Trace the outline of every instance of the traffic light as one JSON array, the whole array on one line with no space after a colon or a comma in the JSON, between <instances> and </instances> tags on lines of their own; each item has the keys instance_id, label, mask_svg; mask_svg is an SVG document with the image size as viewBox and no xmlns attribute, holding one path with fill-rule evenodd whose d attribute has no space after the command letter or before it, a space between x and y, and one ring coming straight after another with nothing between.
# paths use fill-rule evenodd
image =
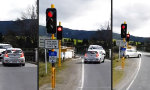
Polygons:
<instances>
[{"instance_id":1,"label":"traffic light","mask_svg":"<svg viewBox=\"0 0 150 90\"><path fill-rule=\"evenodd\" d=\"M130 38L130 34L127 34L126 39L127 42L129 42Z\"/></svg>"},{"instance_id":2,"label":"traffic light","mask_svg":"<svg viewBox=\"0 0 150 90\"><path fill-rule=\"evenodd\" d=\"M57 12L55 8L47 8L46 11L46 23L47 33L52 33L52 34L56 33L57 19Z\"/></svg>"},{"instance_id":3,"label":"traffic light","mask_svg":"<svg viewBox=\"0 0 150 90\"><path fill-rule=\"evenodd\" d=\"M121 24L121 38L126 38L127 28L127 24Z\"/></svg>"},{"instance_id":4,"label":"traffic light","mask_svg":"<svg viewBox=\"0 0 150 90\"><path fill-rule=\"evenodd\" d=\"M57 39L60 40L62 39L62 35L63 27L61 26L57 26Z\"/></svg>"}]
</instances>

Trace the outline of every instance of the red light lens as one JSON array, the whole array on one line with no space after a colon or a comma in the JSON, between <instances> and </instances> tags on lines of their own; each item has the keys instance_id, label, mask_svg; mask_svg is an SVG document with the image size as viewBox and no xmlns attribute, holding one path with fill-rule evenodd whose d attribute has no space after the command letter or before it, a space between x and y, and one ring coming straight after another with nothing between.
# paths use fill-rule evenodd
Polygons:
<instances>
[{"instance_id":1,"label":"red light lens","mask_svg":"<svg viewBox=\"0 0 150 90\"><path fill-rule=\"evenodd\" d=\"M8 54L5 54L5 57L8 57Z\"/></svg>"},{"instance_id":2,"label":"red light lens","mask_svg":"<svg viewBox=\"0 0 150 90\"><path fill-rule=\"evenodd\" d=\"M125 29L125 26L123 24L122 29Z\"/></svg>"},{"instance_id":3,"label":"red light lens","mask_svg":"<svg viewBox=\"0 0 150 90\"><path fill-rule=\"evenodd\" d=\"M127 37L130 37L130 35L127 35Z\"/></svg>"},{"instance_id":4,"label":"red light lens","mask_svg":"<svg viewBox=\"0 0 150 90\"><path fill-rule=\"evenodd\" d=\"M22 53L20 57L24 57L24 53Z\"/></svg>"},{"instance_id":5,"label":"red light lens","mask_svg":"<svg viewBox=\"0 0 150 90\"><path fill-rule=\"evenodd\" d=\"M48 12L48 16L50 17L54 17L53 16L52 12Z\"/></svg>"},{"instance_id":6,"label":"red light lens","mask_svg":"<svg viewBox=\"0 0 150 90\"><path fill-rule=\"evenodd\" d=\"M62 28L60 27L58 27L58 31L62 31Z\"/></svg>"}]
</instances>

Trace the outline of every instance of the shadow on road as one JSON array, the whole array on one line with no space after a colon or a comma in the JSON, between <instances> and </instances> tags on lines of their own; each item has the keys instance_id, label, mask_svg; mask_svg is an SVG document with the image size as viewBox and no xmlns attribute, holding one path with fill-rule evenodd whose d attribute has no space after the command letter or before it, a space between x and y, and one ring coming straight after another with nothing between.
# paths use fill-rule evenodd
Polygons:
<instances>
[{"instance_id":1,"label":"shadow on road","mask_svg":"<svg viewBox=\"0 0 150 90\"><path fill-rule=\"evenodd\" d=\"M5 65L5 66L0 63L0 67L21 67L21 65L15 64L9 65Z\"/></svg>"}]
</instances>

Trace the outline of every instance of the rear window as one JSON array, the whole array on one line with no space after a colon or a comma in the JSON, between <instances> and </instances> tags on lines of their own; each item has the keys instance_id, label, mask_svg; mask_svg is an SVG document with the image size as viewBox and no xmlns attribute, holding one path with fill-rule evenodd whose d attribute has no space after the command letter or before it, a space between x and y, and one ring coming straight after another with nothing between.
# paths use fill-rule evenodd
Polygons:
<instances>
[{"instance_id":1,"label":"rear window","mask_svg":"<svg viewBox=\"0 0 150 90\"><path fill-rule=\"evenodd\" d=\"M90 46L89 49L98 49L103 50L103 48L102 47Z\"/></svg>"},{"instance_id":2,"label":"rear window","mask_svg":"<svg viewBox=\"0 0 150 90\"><path fill-rule=\"evenodd\" d=\"M13 47L10 45L2 45L1 44L0 49L4 49L11 48Z\"/></svg>"},{"instance_id":3,"label":"rear window","mask_svg":"<svg viewBox=\"0 0 150 90\"><path fill-rule=\"evenodd\" d=\"M87 54L96 54L98 52L96 51L88 51Z\"/></svg>"},{"instance_id":4,"label":"rear window","mask_svg":"<svg viewBox=\"0 0 150 90\"><path fill-rule=\"evenodd\" d=\"M14 54L18 53L22 53L22 50L8 50L5 52L10 53L16 53Z\"/></svg>"}]
</instances>

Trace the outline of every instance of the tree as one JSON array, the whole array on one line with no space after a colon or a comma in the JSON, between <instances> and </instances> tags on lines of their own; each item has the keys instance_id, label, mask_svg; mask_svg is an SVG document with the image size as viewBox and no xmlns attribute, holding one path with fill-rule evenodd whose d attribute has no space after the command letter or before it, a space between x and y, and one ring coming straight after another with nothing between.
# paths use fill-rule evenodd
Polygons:
<instances>
[{"instance_id":1,"label":"tree","mask_svg":"<svg viewBox=\"0 0 150 90\"><path fill-rule=\"evenodd\" d=\"M1 32L0 34L0 43L4 42L3 41L3 36Z\"/></svg>"},{"instance_id":2,"label":"tree","mask_svg":"<svg viewBox=\"0 0 150 90\"><path fill-rule=\"evenodd\" d=\"M36 47L37 47L38 41L37 43L38 39L37 41L38 37L38 25L39 27L38 22L38 14L37 5L37 1L36 4L31 6L30 8L29 6L25 12L22 12L22 16L15 21L17 21L16 24L18 24L20 27L20 31L21 29L20 34L27 37L31 37L29 38L32 39L33 43L33 46Z\"/></svg>"}]
</instances>

